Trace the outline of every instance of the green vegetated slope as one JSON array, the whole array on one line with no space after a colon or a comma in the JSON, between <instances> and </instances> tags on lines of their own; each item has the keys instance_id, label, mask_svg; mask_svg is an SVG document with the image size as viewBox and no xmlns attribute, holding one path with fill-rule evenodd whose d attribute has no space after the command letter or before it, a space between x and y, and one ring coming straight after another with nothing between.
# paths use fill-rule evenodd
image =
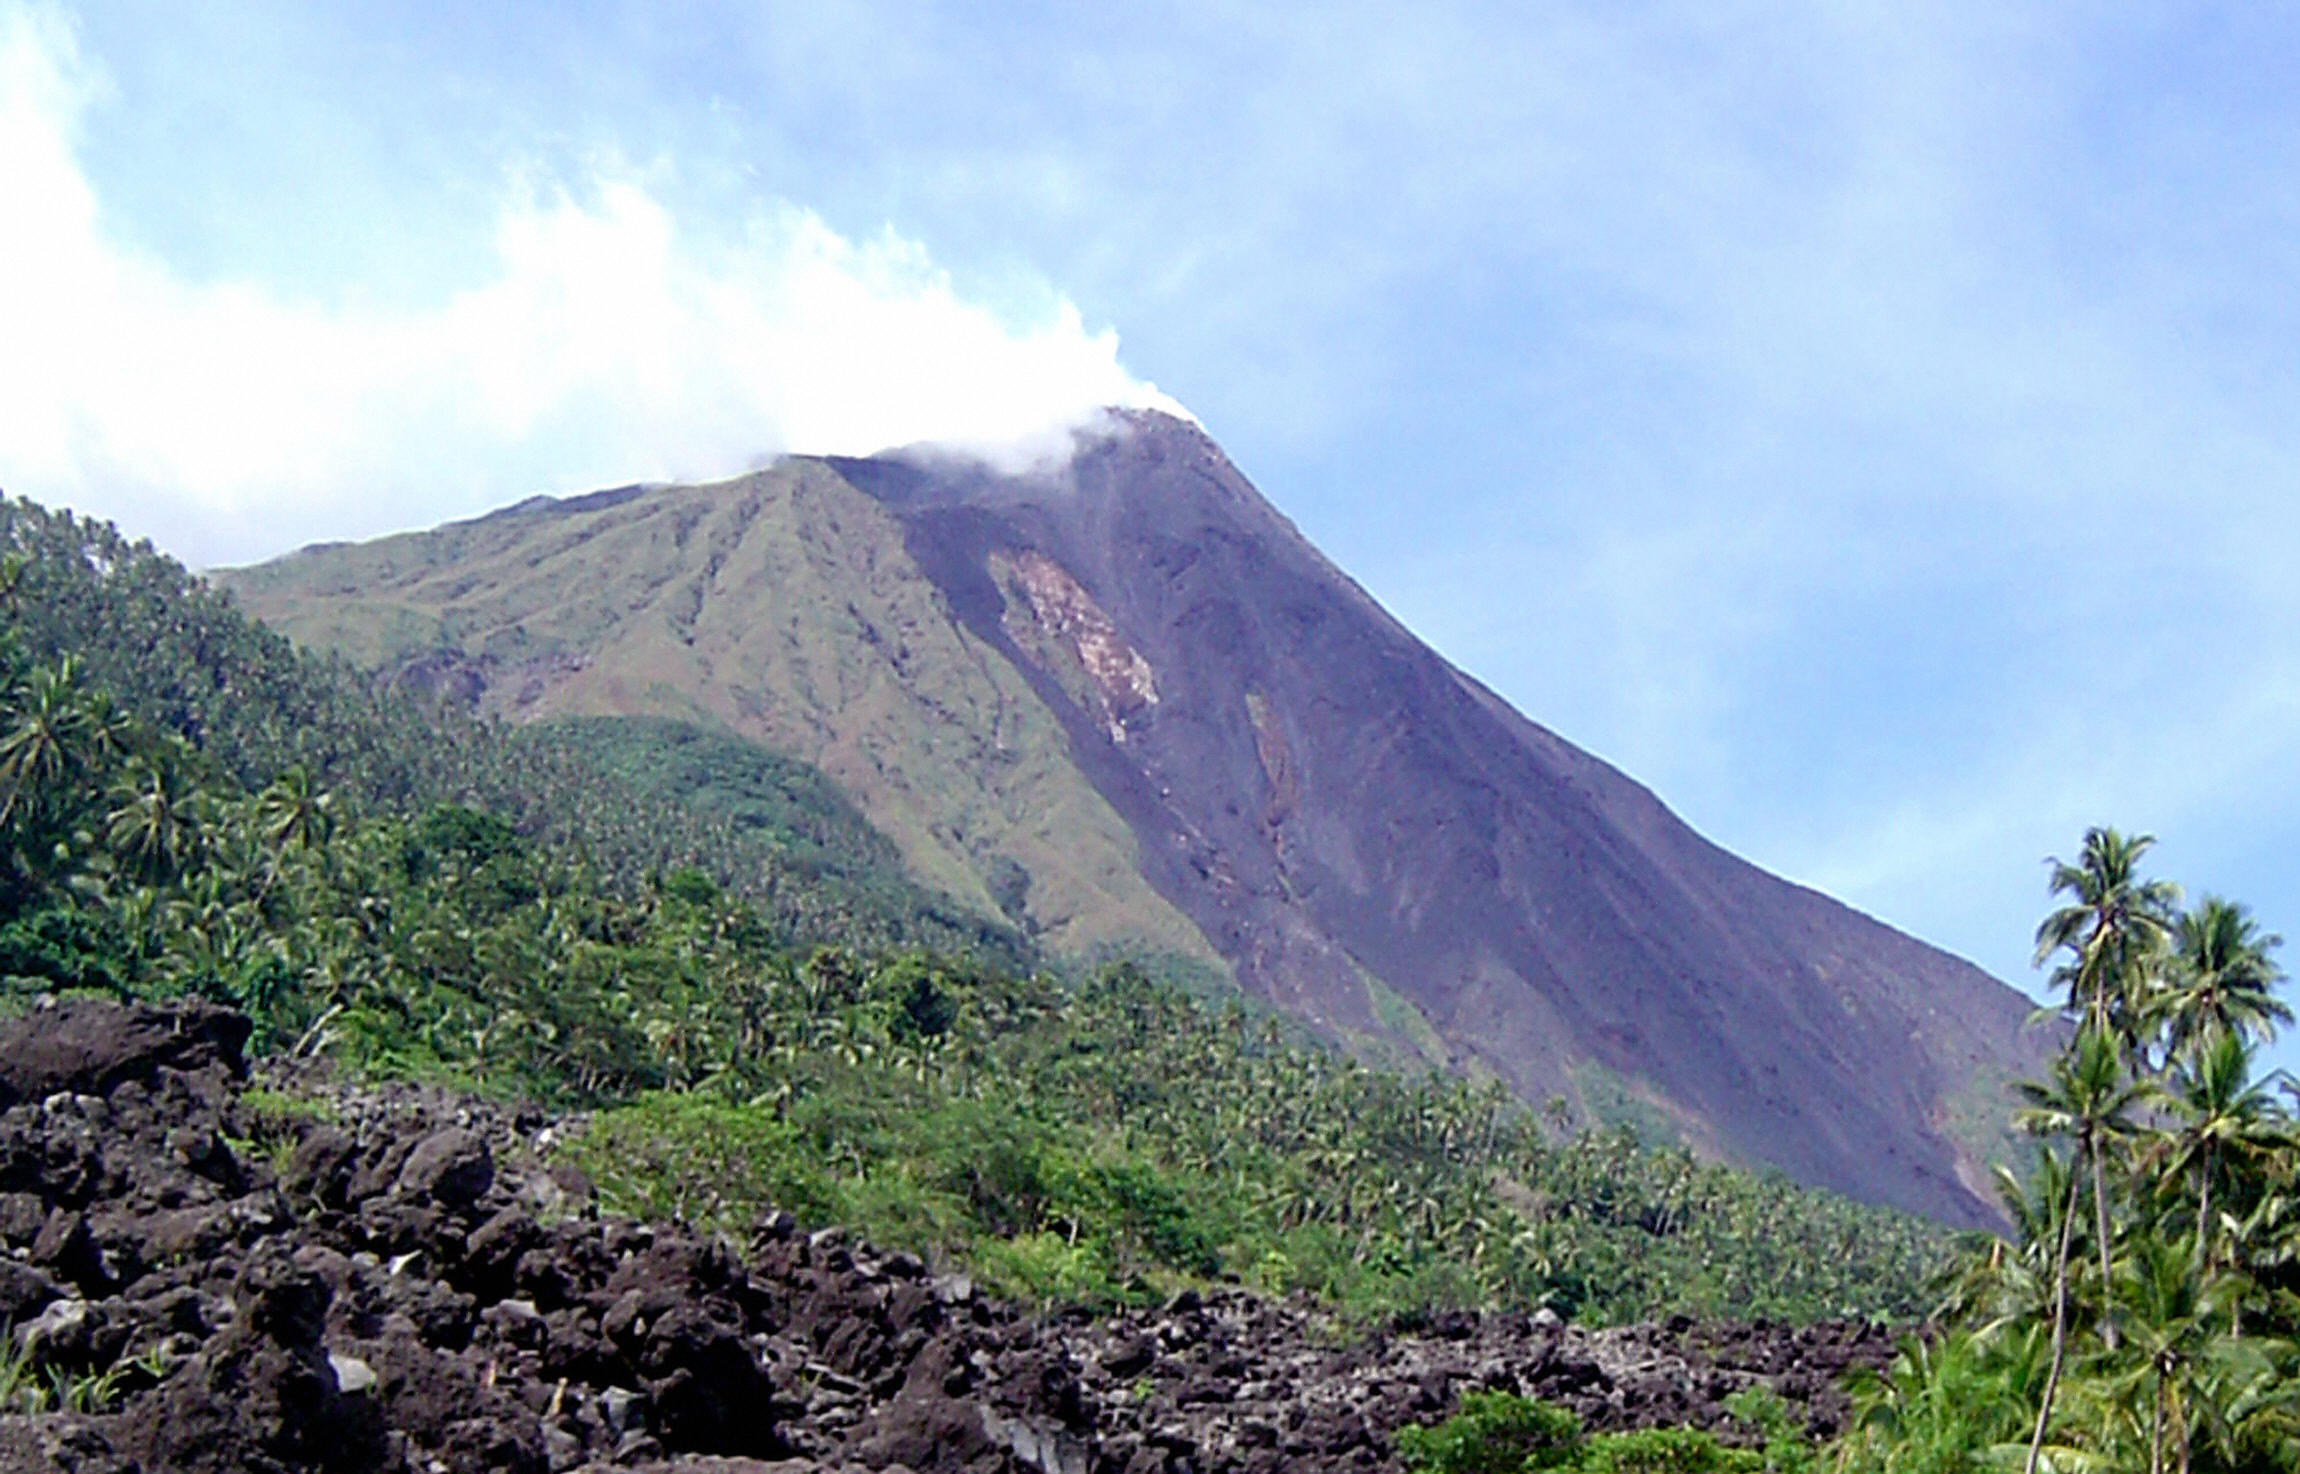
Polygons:
<instances>
[{"instance_id":1,"label":"green vegetated slope","mask_svg":"<svg viewBox=\"0 0 2300 1474\"><path fill-rule=\"evenodd\" d=\"M866 838L825 779L773 754L753 754L748 770L724 740L658 727L641 744L558 725L512 735L453 706L390 690L343 659L300 653L172 561L104 526L18 501L0 501L0 538L17 558L6 611L23 652L37 661L73 656L87 685L106 694L126 716L193 741L208 764L231 782L257 788L295 767L347 802L390 812L449 802L485 808L528 837L579 850L602 884L626 888L667 867L694 865L756 900L771 922L791 938L974 951L1007 967L1028 966L1036 951L1015 929L911 884L888 859L884 837ZM745 772L754 804L781 793L783 823L762 825L670 794L627 756L634 745L708 752L732 774ZM839 865L823 864L826 846L843 856Z\"/></svg>"},{"instance_id":2,"label":"green vegetated slope","mask_svg":"<svg viewBox=\"0 0 2300 1474\"><path fill-rule=\"evenodd\" d=\"M1289 1040L1275 1021L1191 998L1122 964L1078 985L921 948L800 947L757 905L691 868L654 868L616 888L571 837L532 839L483 803L340 789L296 765L265 775L261 753L299 754L272 702L331 693L365 718L330 717L335 772L376 774L413 760L365 751L442 715L292 659L167 562L95 528L15 504L5 538L25 564L0 646L0 996L16 1007L55 989L225 1000L256 1018L258 1048L332 1056L342 1068L444 1080L597 1111L571 1149L620 1203L733 1224L774 1206L920 1248L1023 1296L1091 1304L1143 1299L1207 1279L1306 1290L1366 1313L1459 1303L1551 1304L1599 1319L1673 1310L1908 1315L1946 1247L1937 1228L1603 1133L1561 1143L1501 1091L1388 1075ZM853 819L777 808L806 777L673 731L734 797L799 828ZM132 637L75 637L66 607L137 619ZM483 750L503 737L447 714L439 737ZM578 733L611 768L623 734L593 726Z\"/></svg>"},{"instance_id":3,"label":"green vegetated slope","mask_svg":"<svg viewBox=\"0 0 2300 1474\"><path fill-rule=\"evenodd\" d=\"M577 755L652 801L674 804L768 843L790 862L819 875L836 875L883 887L906 884L899 851L821 771L743 739L668 718L632 717L584 717L549 720L509 730L509 741Z\"/></svg>"},{"instance_id":4,"label":"green vegetated slope","mask_svg":"<svg viewBox=\"0 0 2300 1474\"><path fill-rule=\"evenodd\" d=\"M796 460L717 486L638 489L518 507L478 520L355 546L327 546L219 577L251 611L304 644L472 692L484 710L520 721L582 714L680 717L731 731L822 769L894 840L915 877L987 917L1016 919L1058 954L1085 955L1120 942L1224 967L1197 931L1140 877L1133 834L1072 765L1062 728L1017 671L951 618L906 551L899 522L821 463Z\"/></svg>"}]
</instances>

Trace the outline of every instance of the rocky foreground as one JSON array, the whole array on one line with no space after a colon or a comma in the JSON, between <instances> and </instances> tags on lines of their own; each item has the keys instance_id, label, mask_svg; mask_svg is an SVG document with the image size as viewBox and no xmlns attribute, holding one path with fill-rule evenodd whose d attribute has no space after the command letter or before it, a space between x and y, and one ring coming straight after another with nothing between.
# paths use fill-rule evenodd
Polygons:
<instances>
[{"instance_id":1,"label":"rocky foreground","mask_svg":"<svg viewBox=\"0 0 2300 1474\"><path fill-rule=\"evenodd\" d=\"M1395 1430L1443 1418L1463 1390L1503 1388L1570 1404L1596 1430L1675 1422L1733 1432L1721 1399L1750 1384L1768 1384L1825 1437L1846 1411L1836 1378L1889 1352L1876 1328L1666 1325L1594 1332L1515 1314L1451 1315L1409 1334L1350 1337L1314 1308L1225 1291L1105 1320L1031 1316L923 1263L770 1217L745 1242L602 1215L580 1178L544 1159L554 1128L542 1115L405 1088L314 1087L307 1108L247 1093L243 1017L200 1005L134 1009L70 1002L0 1026L0 1312L10 1329L0 1377L0 1471L553 1471L614 1467L687 1474L836 1469L993 1474L1160 1474L1397 1468Z\"/></svg>"}]
</instances>

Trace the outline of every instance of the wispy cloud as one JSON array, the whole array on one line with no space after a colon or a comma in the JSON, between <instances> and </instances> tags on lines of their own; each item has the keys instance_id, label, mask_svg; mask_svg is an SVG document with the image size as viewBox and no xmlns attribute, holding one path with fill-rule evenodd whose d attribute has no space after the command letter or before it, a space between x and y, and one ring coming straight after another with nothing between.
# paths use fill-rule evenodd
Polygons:
<instances>
[{"instance_id":1,"label":"wispy cloud","mask_svg":"<svg viewBox=\"0 0 2300 1474\"><path fill-rule=\"evenodd\" d=\"M959 294L922 245L891 233L850 241L806 209L779 203L756 208L733 229L690 224L663 203L645 170L607 159L576 181L524 180L507 185L494 226L491 271L417 310L286 298L257 281L196 282L107 234L104 204L75 151L77 130L104 87L55 12L7 7L0 10L0 321L0 487L113 516L201 561L274 552L281 512L340 537L435 521L535 491L730 472L777 452L865 453L920 441L952 442L993 454L1031 446L1107 404L1176 406L1121 366L1115 333L1090 331L1065 299L1021 322Z\"/></svg>"}]
</instances>

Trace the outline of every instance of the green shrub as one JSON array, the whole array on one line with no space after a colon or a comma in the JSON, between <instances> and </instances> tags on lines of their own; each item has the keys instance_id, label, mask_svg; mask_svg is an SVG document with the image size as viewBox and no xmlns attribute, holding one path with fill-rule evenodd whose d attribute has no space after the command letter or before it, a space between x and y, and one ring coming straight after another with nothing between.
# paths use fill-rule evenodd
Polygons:
<instances>
[{"instance_id":1,"label":"green shrub","mask_svg":"<svg viewBox=\"0 0 2300 1474\"><path fill-rule=\"evenodd\" d=\"M699 868L690 866L673 869L662 877L661 890L664 896L688 905L707 907L719 902L723 895L722 889L708 873Z\"/></svg>"},{"instance_id":2,"label":"green shrub","mask_svg":"<svg viewBox=\"0 0 2300 1474\"><path fill-rule=\"evenodd\" d=\"M1471 1392L1462 1396L1460 1412L1436 1427L1404 1429L1398 1435L1398 1450L1409 1468L1420 1474L1519 1474L1523 1471L1573 1467L1582 1446L1580 1421L1569 1409L1503 1392Z\"/></svg>"},{"instance_id":3,"label":"green shrub","mask_svg":"<svg viewBox=\"0 0 2300 1474\"><path fill-rule=\"evenodd\" d=\"M318 1097L296 1095L264 1087L251 1087L242 1092L238 1102L240 1109L258 1124L285 1128L303 1124L335 1124L340 1118L340 1112L332 1102Z\"/></svg>"},{"instance_id":4,"label":"green shrub","mask_svg":"<svg viewBox=\"0 0 2300 1474\"><path fill-rule=\"evenodd\" d=\"M808 1160L795 1131L764 1108L729 1105L705 1095L657 1093L598 1116L567 1145L566 1156L590 1178L608 1208L642 1217L670 1218L699 1225L743 1229L766 1206L784 1209L811 1224L827 1223L838 1216L839 1201L824 1173Z\"/></svg>"},{"instance_id":5,"label":"green shrub","mask_svg":"<svg viewBox=\"0 0 2300 1474\"><path fill-rule=\"evenodd\" d=\"M1029 1233L1046 1226L1064 1168L1044 1128L1014 1112L980 1102L960 1101L934 1112L925 1124L923 1148L943 1166L941 1186L966 1202L971 1216L988 1233L1004 1238Z\"/></svg>"},{"instance_id":6,"label":"green shrub","mask_svg":"<svg viewBox=\"0 0 2300 1474\"><path fill-rule=\"evenodd\" d=\"M1771 1474L1804 1474L1818 1467L1818 1454L1802 1435L1802 1426L1796 1414L1778 1394L1764 1385L1752 1385L1728 1396L1723 1405L1738 1420L1766 1436L1761 1466Z\"/></svg>"},{"instance_id":7,"label":"green shrub","mask_svg":"<svg viewBox=\"0 0 2300 1474\"><path fill-rule=\"evenodd\" d=\"M127 980L139 971L133 945L110 915L55 904L0 925L0 978L8 979L11 986L26 992L72 989L99 991L122 997L130 995Z\"/></svg>"},{"instance_id":8,"label":"green shrub","mask_svg":"<svg viewBox=\"0 0 2300 1474\"><path fill-rule=\"evenodd\" d=\"M857 1228L869 1241L888 1248L908 1250L930 1259L961 1255L974 1234L963 1205L931 1185L920 1181L909 1163L882 1165L864 1178L845 1180L838 1184L842 1206L836 1221Z\"/></svg>"},{"instance_id":9,"label":"green shrub","mask_svg":"<svg viewBox=\"0 0 2300 1474\"><path fill-rule=\"evenodd\" d=\"M1582 1453L1579 1468L1589 1474L1744 1474L1762 1474L1766 1460L1756 1452L1726 1448L1707 1432L1683 1428L1656 1428L1602 1435L1592 1438Z\"/></svg>"},{"instance_id":10,"label":"green shrub","mask_svg":"<svg viewBox=\"0 0 2300 1474\"><path fill-rule=\"evenodd\" d=\"M977 1263L989 1289L1007 1297L1041 1305L1081 1305L1099 1308L1114 1305L1119 1297L1092 1244L1072 1243L1058 1233L1042 1232L986 1242L977 1250Z\"/></svg>"},{"instance_id":11,"label":"green shrub","mask_svg":"<svg viewBox=\"0 0 2300 1474\"><path fill-rule=\"evenodd\" d=\"M1122 1243L1156 1265L1208 1277L1220 1268L1218 1237L1175 1177L1148 1162L1131 1160L1094 1165L1085 1175L1092 1197L1091 1207Z\"/></svg>"}]
</instances>

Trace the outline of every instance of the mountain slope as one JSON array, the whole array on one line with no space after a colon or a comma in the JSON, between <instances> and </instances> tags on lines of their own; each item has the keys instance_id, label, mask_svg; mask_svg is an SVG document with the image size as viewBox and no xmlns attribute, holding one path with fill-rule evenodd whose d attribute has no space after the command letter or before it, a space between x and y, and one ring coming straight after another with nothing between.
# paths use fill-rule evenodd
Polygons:
<instances>
[{"instance_id":1,"label":"mountain slope","mask_svg":"<svg viewBox=\"0 0 2300 1474\"><path fill-rule=\"evenodd\" d=\"M799 461L716 487L630 490L564 503L539 502L428 534L304 553L228 578L248 606L298 638L456 683L508 715L627 711L708 717L824 767L897 842L919 875L978 905L1018 913L1060 951L1124 940L1224 959L1242 986L1362 1049L1496 1075L1529 1100L1563 1094L1589 1112L1640 1112L1726 1158L1775 1164L1802 1180L1966 1223L1986 1216L1976 1149L2003 1079L2032 1065L2021 998L1985 973L1710 846L1632 781L1526 720L1425 647L1312 548L1193 425L1139 414L1081 447L1062 472L1016 478L929 456Z\"/></svg>"},{"instance_id":2,"label":"mountain slope","mask_svg":"<svg viewBox=\"0 0 2300 1474\"><path fill-rule=\"evenodd\" d=\"M822 463L795 461L721 486L611 492L560 504L538 499L476 521L363 546L314 549L224 579L248 608L296 638L475 697L484 709L522 721L555 716L654 715L723 726L826 771L898 845L917 877L989 915L1014 915L1060 951L1082 952L1127 939L1217 962L1196 931L1138 876L1130 831L1068 762L1061 730L1018 673L951 619L904 550L902 528L885 510Z\"/></svg>"},{"instance_id":3,"label":"mountain slope","mask_svg":"<svg viewBox=\"0 0 2300 1474\"><path fill-rule=\"evenodd\" d=\"M792 943L931 948L1011 969L1036 965L1038 952L1009 922L916 885L896 854L819 771L718 734L638 720L534 724L505 735L446 703L408 700L341 661L302 653L147 542L132 542L108 524L0 496L0 550L12 566L0 615L0 649L46 664L69 658L81 678L126 716L192 742L222 780L255 792L293 768L363 811L417 814L441 803L485 808L554 853L579 853L605 888L628 896L667 869L697 866L747 898Z\"/></svg>"}]
</instances>

